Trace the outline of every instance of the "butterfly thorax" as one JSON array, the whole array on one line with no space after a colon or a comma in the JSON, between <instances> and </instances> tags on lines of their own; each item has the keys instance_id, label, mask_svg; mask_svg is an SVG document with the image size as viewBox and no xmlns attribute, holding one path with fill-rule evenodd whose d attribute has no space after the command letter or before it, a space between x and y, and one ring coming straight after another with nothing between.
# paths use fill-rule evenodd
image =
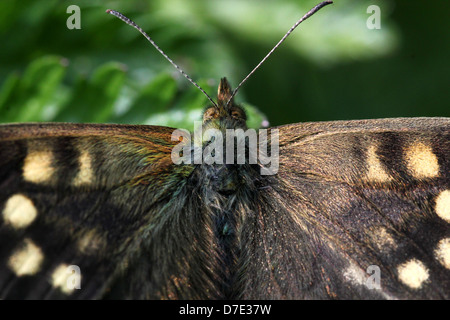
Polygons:
<instances>
[{"instance_id":1,"label":"butterfly thorax","mask_svg":"<svg viewBox=\"0 0 450 320\"><path fill-rule=\"evenodd\" d=\"M202 150L204 157L202 163L197 165L191 177L191 185L195 186L193 192L199 194L204 206L208 209L205 214L210 224L215 251L211 256L216 258L218 262L214 271L217 277L219 297L235 297L237 266L238 255L240 256L237 236L241 218L239 204L246 203L247 199L243 199L248 190L254 187L248 186L249 182L254 181L251 174L257 172L256 165L249 165L247 157L243 163L238 161L238 152L248 154L248 141L243 139L244 147L239 150L236 136L228 134L234 131L247 131L246 115L243 109L230 98L232 93L231 88L226 79L222 78L219 86L217 104L206 109L203 116L202 135ZM205 160L205 155L215 158L213 162ZM219 144L223 148L218 148ZM212 147L214 143L216 148ZM230 150L231 145L232 156Z\"/></svg>"}]
</instances>

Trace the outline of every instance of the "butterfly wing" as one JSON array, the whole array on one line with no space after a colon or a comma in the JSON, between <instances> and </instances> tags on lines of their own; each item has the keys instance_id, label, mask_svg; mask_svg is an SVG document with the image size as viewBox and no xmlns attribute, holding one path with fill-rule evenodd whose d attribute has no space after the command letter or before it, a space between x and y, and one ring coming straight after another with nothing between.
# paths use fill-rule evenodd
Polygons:
<instances>
[{"instance_id":1,"label":"butterfly wing","mask_svg":"<svg viewBox=\"0 0 450 320\"><path fill-rule=\"evenodd\" d=\"M0 125L0 298L97 298L105 295L112 282L135 263L153 234L158 234L163 247L172 246L175 252L174 259L189 261L189 253L193 246L180 251L172 243L184 237L171 234L170 228L190 229L178 221L179 209L187 195L181 192L187 176L191 175L192 167L184 165L175 166L170 157L173 146L178 142L171 141L172 128L149 126L52 124ZM169 267L165 273L158 272L157 284L148 282L159 290L172 281ZM166 264L173 264L175 269L183 266L165 257ZM161 214L168 207L172 208L173 215L168 217ZM178 205L170 203L174 194L178 200ZM165 263L152 261L154 269L155 264L162 268ZM162 256L162 249L155 249Z\"/></svg>"},{"instance_id":2,"label":"butterfly wing","mask_svg":"<svg viewBox=\"0 0 450 320\"><path fill-rule=\"evenodd\" d=\"M154 298L196 298L219 297L228 291L233 297L254 298L449 298L449 140L450 124L448 119L380 120L303 124L280 127L280 166L277 175L261 177L250 166L245 169L245 187L233 196L216 194L208 185L209 178L191 166L174 166L170 158L172 129L159 127L92 125L9 125L0 127L0 208L1 212L0 291L2 298L96 298L101 297ZM231 274L216 272L231 262L236 264ZM77 290L73 272L81 274L81 290ZM229 224L223 225L218 217L227 211ZM220 201L230 207L224 211Z\"/></svg>"},{"instance_id":3,"label":"butterfly wing","mask_svg":"<svg viewBox=\"0 0 450 320\"><path fill-rule=\"evenodd\" d=\"M434 119L396 119L295 124L279 127L280 144L279 169L277 175L267 178L254 200L254 215L250 215L242 233L243 245L243 259L246 263L246 273L242 285L245 298L306 298L369 299L450 298L450 119L438 118Z\"/></svg>"}]
</instances>

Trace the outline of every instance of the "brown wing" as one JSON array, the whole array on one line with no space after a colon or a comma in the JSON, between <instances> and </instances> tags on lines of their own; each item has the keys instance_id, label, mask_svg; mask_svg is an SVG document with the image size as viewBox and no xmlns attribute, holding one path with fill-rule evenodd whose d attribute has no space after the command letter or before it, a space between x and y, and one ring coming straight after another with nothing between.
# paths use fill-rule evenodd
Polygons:
<instances>
[{"instance_id":1,"label":"brown wing","mask_svg":"<svg viewBox=\"0 0 450 320\"><path fill-rule=\"evenodd\" d=\"M418 118L331 122L298 124L279 127L280 143L280 165L277 175L267 178L254 200L255 214L247 221L242 234L246 276L242 279L243 298L326 298L348 299L383 298L394 299L425 298L450 298L450 118Z\"/></svg>"},{"instance_id":2,"label":"brown wing","mask_svg":"<svg viewBox=\"0 0 450 320\"><path fill-rule=\"evenodd\" d=\"M169 155L175 142L171 140L172 128L148 126L53 124L0 125L0 298L95 298L103 296L113 280L131 265L141 253L141 243L148 241L154 229L164 229L166 217L160 215L161 209L170 206L172 196L179 192L193 168L188 166L174 166ZM77 280L78 270L81 276L81 290L76 289ZM187 260L188 249L175 258ZM175 241L168 235L165 241ZM179 226L175 221L173 227Z\"/></svg>"},{"instance_id":3,"label":"brown wing","mask_svg":"<svg viewBox=\"0 0 450 320\"><path fill-rule=\"evenodd\" d=\"M3 127L0 182L5 194L1 199L3 224L0 235L5 246L1 250L1 291L3 297L61 297L88 298L104 296L111 287L110 297L167 298L197 298L220 297L268 298L447 298L449 285L448 251L449 127L449 119L393 119L381 120L303 124L280 127L280 168L275 176L261 177L254 166L243 165L232 169L242 174L242 184L233 195L219 193L208 183L221 168L178 166L166 162L169 129L156 127L94 126L90 135L86 133L87 126L42 127ZM68 263L81 266L82 289L64 292L64 282Z\"/></svg>"}]
</instances>

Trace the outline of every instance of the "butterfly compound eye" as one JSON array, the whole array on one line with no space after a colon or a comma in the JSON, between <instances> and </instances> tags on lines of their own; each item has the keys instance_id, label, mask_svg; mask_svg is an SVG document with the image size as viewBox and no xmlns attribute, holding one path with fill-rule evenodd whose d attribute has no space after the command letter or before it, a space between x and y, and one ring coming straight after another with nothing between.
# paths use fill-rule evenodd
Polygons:
<instances>
[{"instance_id":1,"label":"butterfly compound eye","mask_svg":"<svg viewBox=\"0 0 450 320\"><path fill-rule=\"evenodd\" d=\"M246 115L244 111L242 109L234 107L234 108L231 109L230 113L231 117L232 117L238 120L246 120Z\"/></svg>"},{"instance_id":2,"label":"butterfly compound eye","mask_svg":"<svg viewBox=\"0 0 450 320\"><path fill-rule=\"evenodd\" d=\"M217 118L219 115L217 108L213 107L210 107L204 112L203 117L203 121L205 121Z\"/></svg>"}]
</instances>

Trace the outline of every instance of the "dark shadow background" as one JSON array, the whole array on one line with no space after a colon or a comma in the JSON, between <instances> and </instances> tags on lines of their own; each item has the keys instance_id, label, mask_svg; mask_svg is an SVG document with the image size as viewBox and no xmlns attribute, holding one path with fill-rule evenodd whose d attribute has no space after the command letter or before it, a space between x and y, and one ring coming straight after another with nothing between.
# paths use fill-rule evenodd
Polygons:
<instances>
[{"instance_id":1,"label":"dark shadow background","mask_svg":"<svg viewBox=\"0 0 450 320\"><path fill-rule=\"evenodd\" d=\"M219 78L226 75L235 87L296 21L318 1L270 0L261 1L243 0L192 0L66 1L36 0L32 2L16 1L0 1L0 122L46 121L109 122L170 125L190 128L194 119L199 120L207 99L176 72L173 68L137 31L105 12L108 7L120 11L141 25L167 54L174 60L214 98ZM266 115L272 125L309 121L394 117L450 116L449 64L450 50L449 24L450 6L447 0L419 1L338 0L302 24L242 88L237 97L238 101L251 103ZM81 30L69 30L66 26L67 6L77 4L81 11ZM378 5L381 11L381 30L369 30L366 26L368 5ZM256 127L264 117L254 110L249 110Z\"/></svg>"}]
</instances>

